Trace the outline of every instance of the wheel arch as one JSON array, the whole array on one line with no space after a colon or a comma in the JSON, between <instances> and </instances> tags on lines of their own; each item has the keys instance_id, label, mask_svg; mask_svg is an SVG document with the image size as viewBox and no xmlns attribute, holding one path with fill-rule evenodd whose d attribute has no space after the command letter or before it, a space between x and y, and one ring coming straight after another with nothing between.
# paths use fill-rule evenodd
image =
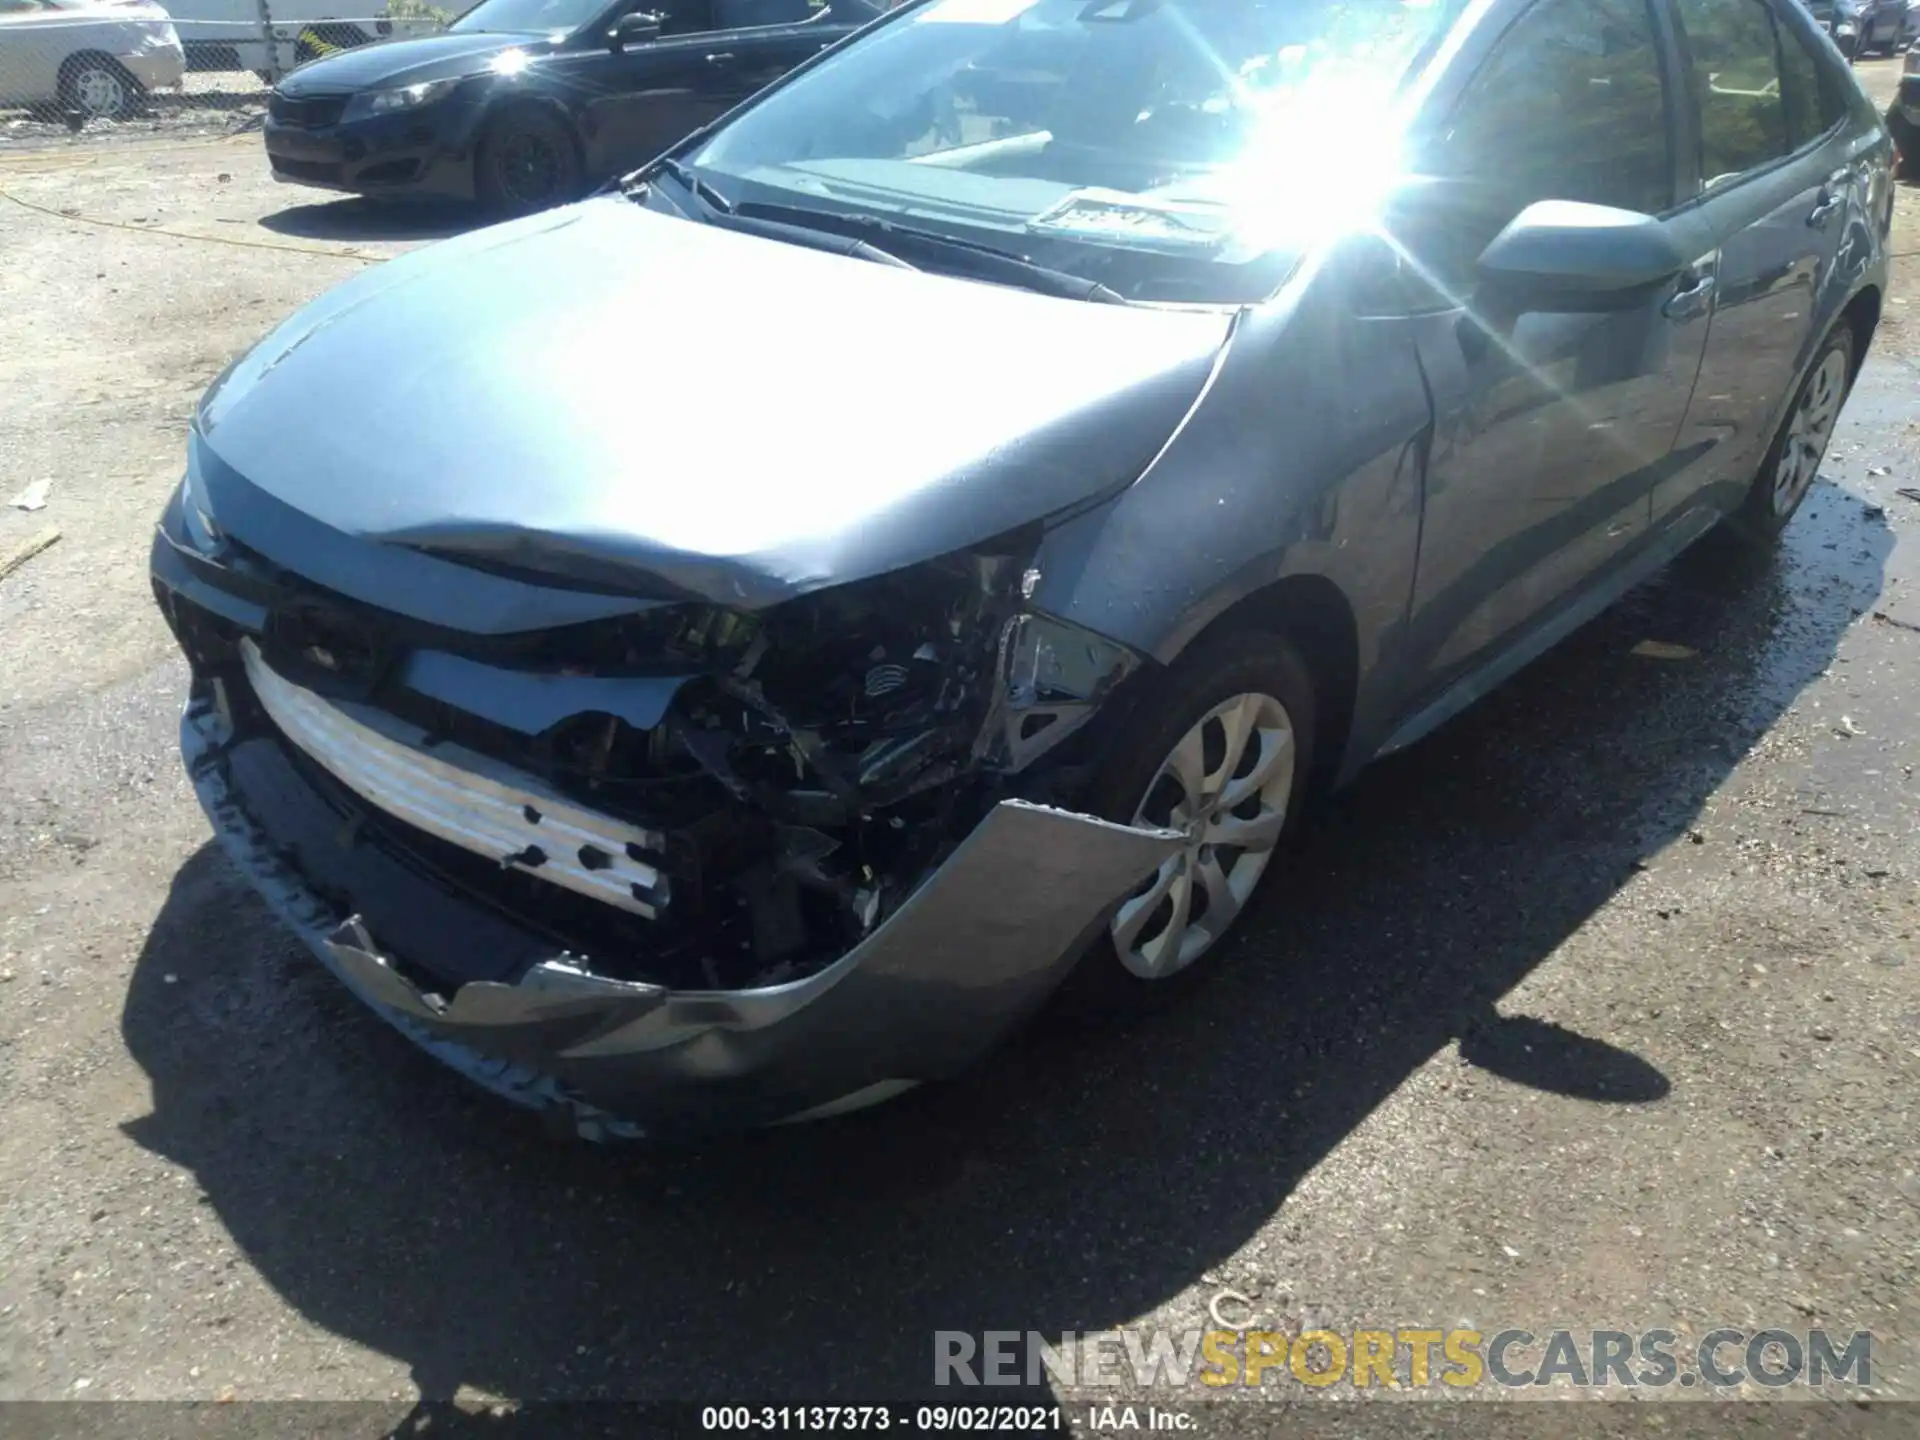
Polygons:
<instances>
[{"instance_id":1,"label":"wheel arch","mask_svg":"<svg viewBox=\"0 0 1920 1440\"><path fill-rule=\"evenodd\" d=\"M483 133L486 129L517 112L542 113L563 123L578 145L582 129L579 116L560 97L537 90L515 89L492 97L486 104L478 120L477 132Z\"/></svg>"},{"instance_id":2,"label":"wheel arch","mask_svg":"<svg viewBox=\"0 0 1920 1440\"><path fill-rule=\"evenodd\" d=\"M477 168L480 151L492 130L517 113L541 114L558 122L565 130L584 171L588 160L586 138L580 116L559 97L534 91L516 90L489 99L473 124L472 139L473 160Z\"/></svg>"},{"instance_id":3,"label":"wheel arch","mask_svg":"<svg viewBox=\"0 0 1920 1440\"><path fill-rule=\"evenodd\" d=\"M1861 288L1847 303L1840 312L1839 320L1852 328L1855 337L1854 370L1855 374L1864 361L1882 315L1883 299L1879 286L1869 283Z\"/></svg>"},{"instance_id":4,"label":"wheel arch","mask_svg":"<svg viewBox=\"0 0 1920 1440\"><path fill-rule=\"evenodd\" d=\"M71 83L83 63L96 62L116 73L137 93L142 92L139 82L115 56L97 49L83 49L71 53L61 61L58 71L58 82L63 88Z\"/></svg>"},{"instance_id":5,"label":"wheel arch","mask_svg":"<svg viewBox=\"0 0 1920 1440\"><path fill-rule=\"evenodd\" d=\"M1315 692L1315 784L1328 786L1342 771L1354 718L1360 678L1360 637L1355 609L1345 592L1331 579L1317 572L1288 575L1246 595L1223 610L1190 638L1182 652L1220 634L1264 630L1289 640L1309 669Z\"/></svg>"}]
</instances>

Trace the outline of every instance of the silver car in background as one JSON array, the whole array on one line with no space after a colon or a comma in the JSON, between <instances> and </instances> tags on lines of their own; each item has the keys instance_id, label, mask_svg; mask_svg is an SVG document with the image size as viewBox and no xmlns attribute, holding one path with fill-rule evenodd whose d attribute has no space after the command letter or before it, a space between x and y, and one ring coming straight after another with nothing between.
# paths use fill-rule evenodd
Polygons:
<instances>
[{"instance_id":1,"label":"silver car in background","mask_svg":"<svg viewBox=\"0 0 1920 1440\"><path fill-rule=\"evenodd\" d=\"M167 10L146 0L0 0L0 106L43 109L100 118L119 118L134 110L148 91L180 87L186 67L182 44Z\"/></svg>"}]
</instances>

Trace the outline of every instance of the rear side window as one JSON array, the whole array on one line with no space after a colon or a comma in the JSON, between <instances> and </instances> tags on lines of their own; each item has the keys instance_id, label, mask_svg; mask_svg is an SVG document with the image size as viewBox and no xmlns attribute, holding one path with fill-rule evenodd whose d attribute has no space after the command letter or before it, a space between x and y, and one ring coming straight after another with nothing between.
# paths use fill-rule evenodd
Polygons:
<instances>
[{"instance_id":1,"label":"rear side window","mask_svg":"<svg viewBox=\"0 0 1920 1440\"><path fill-rule=\"evenodd\" d=\"M1677 0L1676 9L1687 36L1694 72L1694 89L1700 113L1701 173L1706 189L1722 185L1785 155L1826 127L1817 123L1821 112L1819 70L1812 57L1778 26L1767 0Z\"/></svg>"},{"instance_id":2,"label":"rear side window","mask_svg":"<svg viewBox=\"0 0 1920 1440\"><path fill-rule=\"evenodd\" d=\"M1787 26L1776 23L1781 55L1782 86L1790 146L1796 148L1824 134L1845 116L1848 107L1839 87L1804 39Z\"/></svg>"}]
</instances>

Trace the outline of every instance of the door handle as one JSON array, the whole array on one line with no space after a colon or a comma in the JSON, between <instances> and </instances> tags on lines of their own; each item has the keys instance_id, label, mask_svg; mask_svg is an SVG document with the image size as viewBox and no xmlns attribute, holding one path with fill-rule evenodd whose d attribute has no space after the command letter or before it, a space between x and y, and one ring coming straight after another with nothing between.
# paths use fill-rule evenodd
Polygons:
<instances>
[{"instance_id":1,"label":"door handle","mask_svg":"<svg viewBox=\"0 0 1920 1440\"><path fill-rule=\"evenodd\" d=\"M705 63L712 65L718 65L732 62L737 58L734 52L718 52L716 53L709 53L704 56Z\"/></svg>"},{"instance_id":2,"label":"door handle","mask_svg":"<svg viewBox=\"0 0 1920 1440\"><path fill-rule=\"evenodd\" d=\"M1844 202L1842 196L1823 188L1819 201L1807 217L1807 224L1812 228L1823 229L1841 208Z\"/></svg>"},{"instance_id":3,"label":"door handle","mask_svg":"<svg viewBox=\"0 0 1920 1440\"><path fill-rule=\"evenodd\" d=\"M1683 282L1683 287L1662 306L1662 313L1670 319L1685 320L1701 317L1708 312L1715 289L1714 275L1691 272Z\"/></svg>"}]
</instances>

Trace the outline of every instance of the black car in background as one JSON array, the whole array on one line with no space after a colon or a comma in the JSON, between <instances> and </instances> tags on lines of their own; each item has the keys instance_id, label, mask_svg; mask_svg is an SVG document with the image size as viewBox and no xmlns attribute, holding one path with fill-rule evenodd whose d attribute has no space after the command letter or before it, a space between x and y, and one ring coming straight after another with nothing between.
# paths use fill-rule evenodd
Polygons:
<instances>
[{"instance_id":1,"label":"black car in background","mask_svg":"<svg viewBox=\"0 0 1920 1440\"><path fill-rule=\"evenodd\" d=\"M1910 0L1835 0L1833 22L1829 27L1837 45L1848 59L1894 54L1915 38L1916 13Z\"/></svg>"},{"instance_id":2,"label":"black car in background","mask_svg":"<svg viewBox=\"0 0 1920 1440\"><path fill-rule=\"evenodd\" d=\"M370 195L404 193L477 200L502 213L527 213L580 196L596 182L644 162L880 14L886 6L871 0L484 0L439 35L387 42L327 56L293 70L273 91L265 124L265 147L275 179Z\"/></svg>"},{"instance_id":3,"label":"black car in background","mask_svg":"<svg viewBox=\"0 0 1920 1440\"><path fill-rule=\"evenodd\" d=\"M1899 151L1899 172L1902 178L1910 180L1920 179L1920 43L1916 43L1906 54L1898 90L1884 118Z\"/></svg>"}]
</instances>

